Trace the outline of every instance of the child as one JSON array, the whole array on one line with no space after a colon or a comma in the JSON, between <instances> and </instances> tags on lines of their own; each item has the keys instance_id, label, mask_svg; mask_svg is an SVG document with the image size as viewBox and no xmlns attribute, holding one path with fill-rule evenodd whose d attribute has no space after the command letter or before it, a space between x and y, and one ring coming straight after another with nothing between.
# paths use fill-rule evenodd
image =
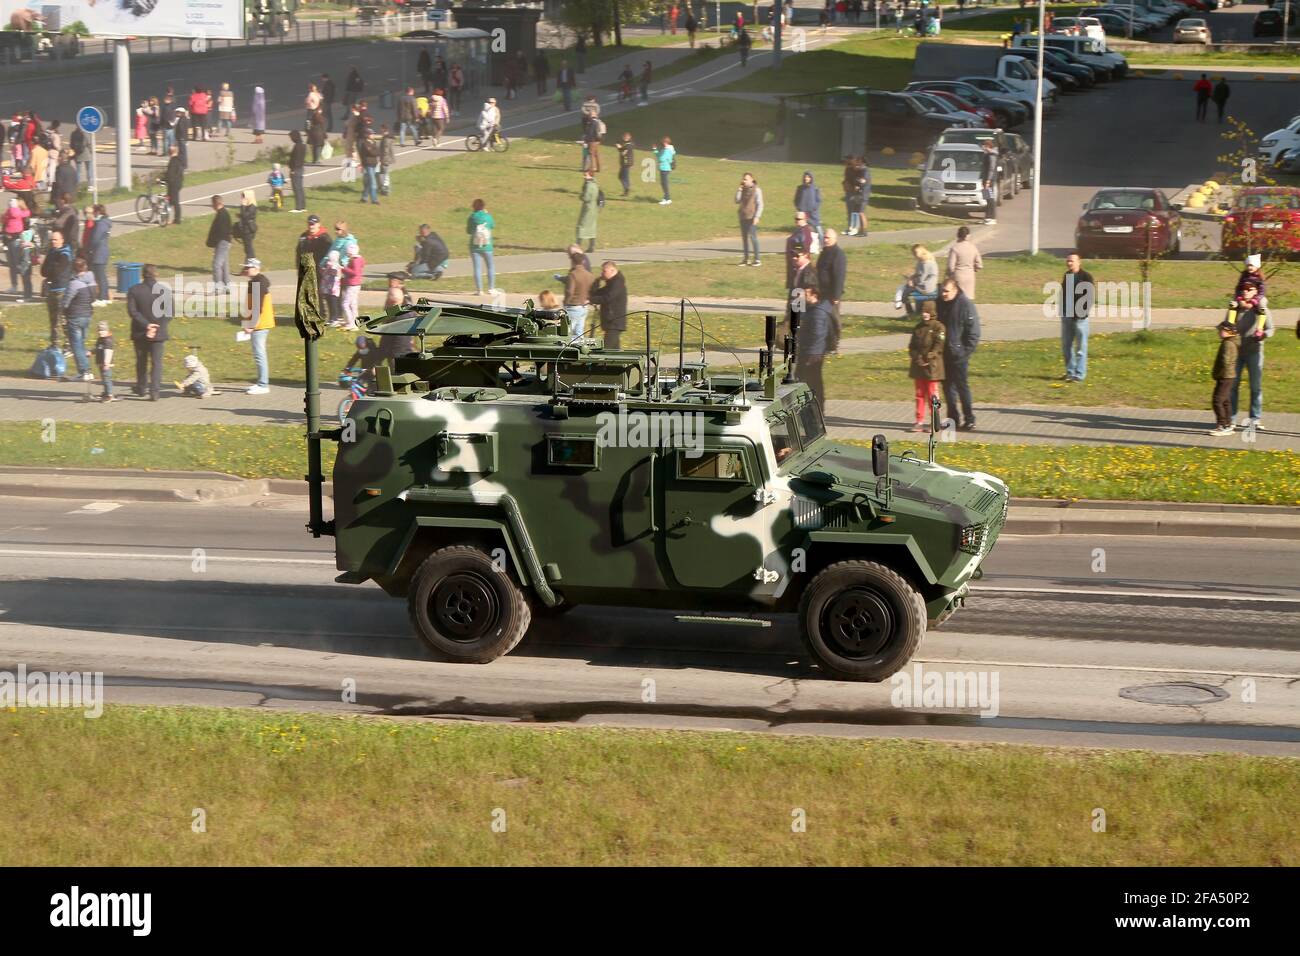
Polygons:
<instances>
[{"instance_id":1,"label":"child","mask_svg":"<svg viewBox=\"0 0 1300 956\"><path fill-rule=\"evenodd\" d=\"M1232 311L1217 327L1220 340L1219 349L1213 364L1212 375L1216 382L1212 400L1212 407L1216 420L1216 427L1207 434L1214 437L1221 437L1233 434L1232 397L1238 388L1237 363L1240 347L1240 341L1234 319Z\"/></svg>"},{"instance_id":2,"label":"child","mask_svg":"<svg viewBox=\"0 0 1300 956\"><path fill-rule=\"evenodd\" d=\"M910 364L910 377L915 381L916 420L911 432L924 432L929 430L932 398L938 396L945 373L944 368L945 326L936 319L936 307L934 301L926 301L921 304L920 320L914 329L909 346Z\"/></svg>"},{"instance_id":3,"label":"child","mask_svg":"<svg viewBox=\"0 0 1300 956\"><path fill-rule=\"evenodd\" d=\"M183 380L174 383L179 390L185 395L203 399L208 398L212 394L212 390L209 373L205 366L201 363L197 355L187 354L183 361L188 374Z\"/></svg>"},{"instance_id":4,"label":"child","mask_svg":"<svg viewBox=\"0 0 1300 956\"><path fill-rule=\"evenodd\" d=\"M94 351L96 363L100 371L103 391L101 397L102 402L113 402L118 401L113 393L113 377L112 373L115 345L112 335L110 326L107 321L99 321L97 339Z\"/></svg>"},{"instance_id":5,"label":"child","mask_svg":"<svg viewBox=\"0 0 1300 956\"><path fill-rule=\"evenodd\" d=\"M280 163L273 163L272 170L266 181L271 188L272 193L271 197L273 206L277 211L282 209L284 204L284 196L283 192L286 181Z\"/></svg>"}]
</instances>

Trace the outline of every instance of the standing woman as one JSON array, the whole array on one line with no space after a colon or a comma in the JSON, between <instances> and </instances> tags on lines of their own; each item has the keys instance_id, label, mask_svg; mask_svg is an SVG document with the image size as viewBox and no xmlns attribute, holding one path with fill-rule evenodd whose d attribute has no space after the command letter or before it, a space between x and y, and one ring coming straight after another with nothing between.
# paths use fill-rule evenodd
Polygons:
<instances>
[{"instance_id":1,"label":"standing woman","mask_svg":"<svg viewBox=\"0 0 1300 956\"><path fill-rule=\"evenodd\" d=\"M956 282L961 292L974 303L976 297L976 272L982 269L982 259L976 244L969 238L970 232L969 227L963 226L958 229L955 242L950 246L947 261L947 272Z\"/></svg>"},{"instance_id":2,"label":"standing woman","mask_svg":"<svg viewBox=\"0 0 1300 956\"><path fill-rule=\"evenodd\" d=\"M494 259L494 240L495 222L493 217L486 209L485 201L477 197L472 204L472 211L467 220L466 230L469 240L471 262L477 295L484 294L484 278L486 281L488 294L496 294Z\"/></svg>"},{"instance_id":3,"label":"standing woman","mask_svg":"<svg viewBox=\"0 0 1300 956\"><path fill-rule=\"evenodd\" d=\"M257 205L253 189L246 189L241 192L240 206L238 218L238 231L245 253L245 259L255 259L254 242L258 227L257 222Z\"/></svg>"},{"instance_id":4,"label":"standing woman","mask_svg":"<svg viewBox=\"0 0 1300 956\"><path fill-rule=\"evenodd\" d=\"M355 241L348 243L346 251L348 260L342 271L342 292L343 328L350 330L357 328L359 316L359 292L364 279L365 259L360 253L359 246Z\"/></svg>"},{"instance_id":5,"label":"standing woman","mask_svg":"<svg viewBox=\"0 0 1300 956\"><path fill-rule=\"evenodd\" d=\"M149 100L143 100L135 111L134 126L134 137L143 151L146 141L149 137Z\"/></svg>"},{"instance_id":6,"label":"standing woman","mask_svg":"<svg viewBox=\"0 0 1300 956\"><path fill-rule=\"evenodd\" d=\"M319 163L320 153L327 140L327 129L325 117L321 110L317 110L312 115L307 135L307 140L312 150L311 162L314 166Z\"/></svg>"},{"instance_id":7,"label":"standing woman","mask_svg":"<svg viewBox=\"0 0 1300 956\"><path fill-rule=\"evenodd\" d=\"M109 305L112 298L111 288L108 282L107 268L110 258L109 238L111 230L111 221L104 204L95 204L88 219L91 228L86 243L87 257L99 291L99 298L95 301L94 305Z\"/></svg>"},{"instance_id":8,"label":"standing woman","mask_svg":"<svg viewBox=\"0 0 1300 956\"><path fill-rule=\"evenodd\" d=\"M330 326L340 325L342 316L341 301L341 285L343 268L338 250L331 250L321 264L319 271L319 280L320 292L326 303Z\"/></svg>"},{"instance_id":9,"label":"standing woman","mask_svg":"<svg viewBox=\"0 0 1300 956\"><path fill-rule=\"evenodd\" d=\"M251 119L251 123L254 135L254 143L262 144L266 126L266 102L264 89L260 86L254 87Z\"/></svg>"},{"instance_id":10,"label":"standing woman","mask_svg":"<svg viewBox=\"0 0 1300 956\"><path fill-rule=\"evenodd\" d=\"M228 82L223 82L217 97L217 108L219 124L219 131L224 131L227 138L231 138L235 119L235 106L234 95Z\"/></svg>"},{"instance_id":11,"label":"standing woman","mask_svg":"<svg viewBox=\"0 0 1300 956\"><path fill-rule=\"evenodd\" d=\"M161 110L157 97L150 97L148 101L148 126L150 149L150 155L161 155L159 140L161 129Z\"/></svg>"},{"instance_id":12,"label":"standing woman","mask_svg":"<svg viewBox=\"0 0 1300 956\"><path fill-rule=\"evenodd\" d=\"M659 204L664 205L672 204L669 181L671 172L675 167L675 149L669 136L662 137L661 145L652 148L657 158L657 164L663 197Z\"/></svg>"}]
</instances>

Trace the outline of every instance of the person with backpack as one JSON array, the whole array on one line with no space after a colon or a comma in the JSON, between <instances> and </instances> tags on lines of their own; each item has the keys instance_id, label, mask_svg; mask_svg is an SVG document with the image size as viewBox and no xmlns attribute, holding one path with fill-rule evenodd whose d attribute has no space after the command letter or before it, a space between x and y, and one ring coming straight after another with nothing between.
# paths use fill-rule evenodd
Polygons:
<instances>
[{"instance_id":1,"label":"person with backpack","mask_svg":"<svg viewBox=\"0 0 1300 956\"><path fill-rule=\"evenodd\" d=\"M662 205L668 205L672 203L669 182L671 171L675 170L676 160L676 151L670 138L666 136L661 139L661 145L651 147L656 156L660 182L664 198L658 203Z\"/></svg>"},{"instance_id":2,"label":"person with backpack","mask_svg":"<svg viewBox=\"0 0 1300 956\"><path fill-rule=\"evenodd\" d=\"M580 194L580 211L576 231L576 239L579 246L586 240L588 253L595 251L597 232L597 219L599 206L603 203L604 197L595 180L592 172L589 170L583 173L584 179Z\"/></svg>"},{"instance_id":3,"label":"person with backpack","mask_svg":"<svg viewBox=\"0 0 1300 956\"><path fill-rule=\"evenodd\" d=\"M61 232L56 228L50 235L50 244L41 256L42 294L46 301L50 332L51 347L58 347L62 325L61 316L61 302L71 277L73 260L72 251Z\"/></svg>"},{"instance_id":4,"label":"person with backpack","mask_svg":"<svg viewBox=\"0 0 1300 956\"><path fill-rule=\"evenodd\" d=\"M78 374L83 381L92 381L94 377L90 369L89 358L86 347L86 340L93 311L93 304L97 297L97 289L94 277L85 258L78 257L73 262L72 275L60 299L60 307L64 315L68 340L73 352Z\"/></svg>"},{"instance_id":5,"label":"person with backpack","mask_svg":"<svg viewBox=\"0 0 1300 956\"><path fill-rule=\"evenodd\" d=\"M477 294L484 295L483 278L487 279L487 293L493 295L499 294L500 290L495 287L495 272L493 255L495 222L483 199L477 197L472 204L472 211L467 220L466 230L469 240L471 262Z\"/></svg>"},{"instance_id":6,"label":"person with backpack","mask_svg":"<svg viewBox=\"0 0 1300 956\"><path fill-rule=\"evenodd\" d=\"M160 397L165 344L168 339L169 324L173 316L173 304L172 289L158 281L156 265L146 264L143 269L141 281L126 291L127 311L131 321L130 335L136 358L136 378L134 394L139 397L148 397L152 401L158 401Z\"/></svg>"}]
</instances>

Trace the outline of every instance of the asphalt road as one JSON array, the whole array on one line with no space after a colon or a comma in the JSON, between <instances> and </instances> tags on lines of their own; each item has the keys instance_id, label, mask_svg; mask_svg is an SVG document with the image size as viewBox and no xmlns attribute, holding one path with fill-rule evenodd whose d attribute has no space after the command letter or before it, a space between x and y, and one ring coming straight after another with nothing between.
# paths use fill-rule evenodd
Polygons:
<instances>
[{"instance_id":1,"label":"asphalt road","mask_svg":"<svg viewBox=\"0 0 1300 956\"><path fill-rule=\"evenodd\" d=\"M891 686L827 681L806 664L793 622L779 618L768 628L684 625L663 613L581 607L558 623L540 623L512 655L485 668L430 663L409 631L404 605L373 588L335 585L330 543L305 536L300 499L270 498L219 506L0 498L0 668L103 670L110 701L282 707L536 721L695 726L863 736L893 735L1170 749L1300 753L1300 590L1294 578L1300 543L1213 539L1168 540L1108 537L1007 537L997 546L971 607L928 636L918 657L924 669L999 674L998 716L891 706ZM1120 696L1122 690L1169 682L1191 682L1228 691L1228 699L1201 705L1147 704ZM338 692L345 677L357 681L358 700L344 704ZM1247 677L1259 687L1256 704L1238 699ZM655 681L656 700L642 700L645 679Z\"/></svg>"},{"instance_id":2,"label":"asphalt road","mask_svg":"<svg viewBox=\"0 0 1300 956\"><path fill-rule=\"evenodd\" d=\"M1264 3L1248 3L1205 13L1193 12L1189 16L1205 19L1210 29L1212 40L1216 43L1275 43L1280 41L1280 37L1254 37L1252 31L1254 20L1258 12L1268 8ZM1150 33L1147 38L1150 42L1173 43L1174 22ZM1293 26L1290 37L1295 38L1298 34ZM1194 49L1195 44L1186 44Z\"/></svg>"}]
</instances>

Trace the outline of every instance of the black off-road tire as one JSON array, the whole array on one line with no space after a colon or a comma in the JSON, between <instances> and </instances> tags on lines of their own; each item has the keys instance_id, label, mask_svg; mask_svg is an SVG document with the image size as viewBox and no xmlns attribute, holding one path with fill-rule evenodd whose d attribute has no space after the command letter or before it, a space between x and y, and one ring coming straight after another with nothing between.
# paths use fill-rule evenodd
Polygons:
<instances>
[{"instance_id":1,"label":"black off-road tire","mask_svg":"<svg viewBox=\"0 0 1300 956\"><path fill-rule=\"evenodd\" d=\"M799 609L801 635L810 653L825 673L834 679L875 682L886 680L910 661L926 631L928 613L921 595L905 578L887 566L872 561L852 560L833 564L820 571L802 594Z\"/></svg>"},{"instance_id":2,"label":"black off-road tire","mask_svg":"<svg viewBox=\"0 0 1300 956\"><path fill-rule=\"evenodd\" d=\"M476 547L457 545L440 549L427 556L413 575L409 589L408 606L411 622L417 636L437 659L459 663L488 663L508 653L523 639L531 624L531 608L524 591L508 571L498 570L489 555Z\"/></svg>"}]
</instances>

